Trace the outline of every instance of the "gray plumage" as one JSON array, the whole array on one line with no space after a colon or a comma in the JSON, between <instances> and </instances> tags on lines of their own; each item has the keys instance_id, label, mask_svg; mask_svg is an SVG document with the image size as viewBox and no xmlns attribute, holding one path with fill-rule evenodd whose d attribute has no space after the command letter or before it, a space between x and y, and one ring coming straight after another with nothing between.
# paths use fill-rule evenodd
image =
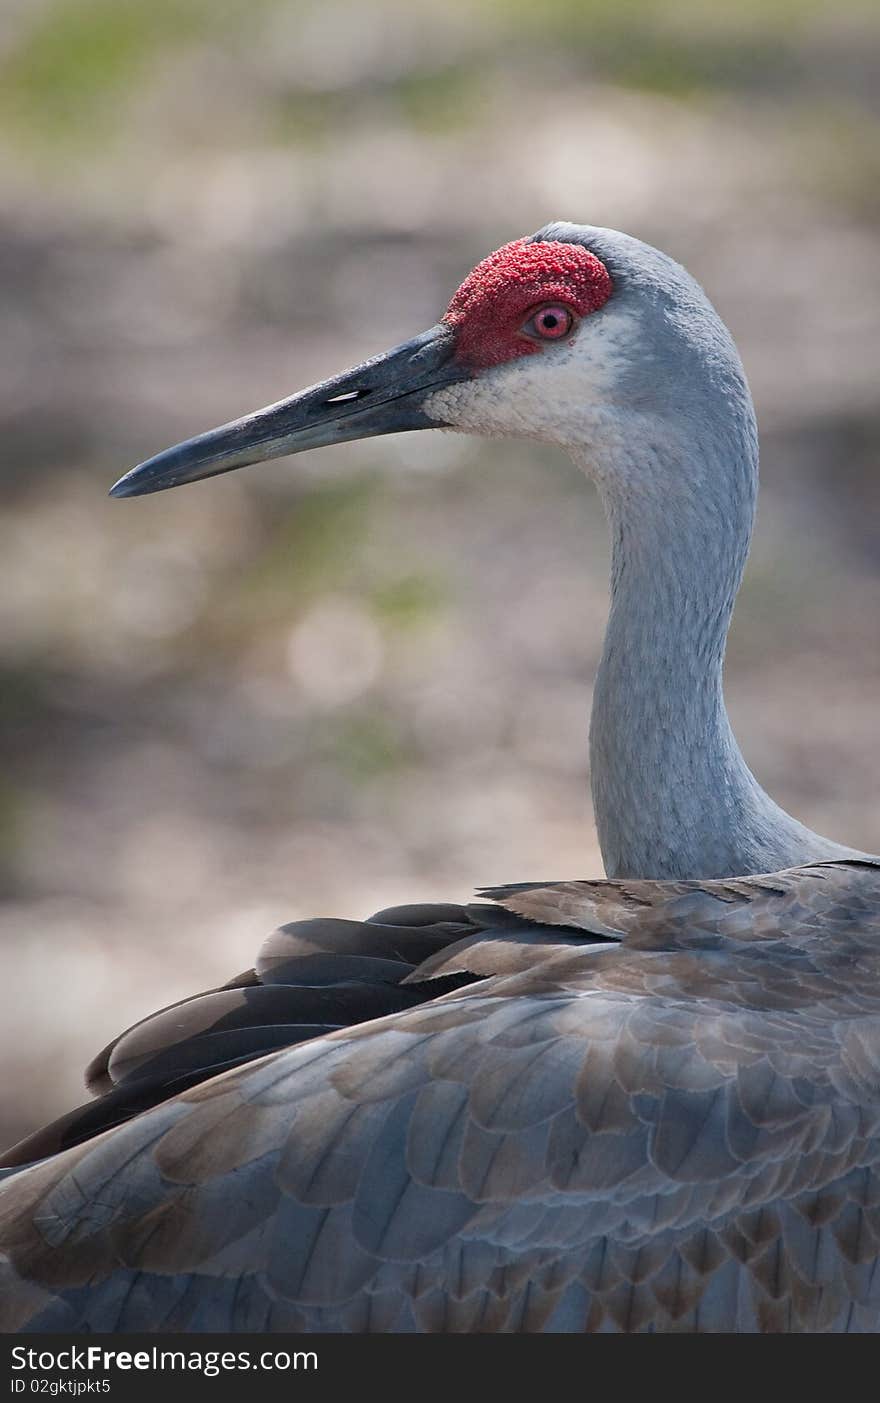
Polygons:
<instances>
[{"instance_id":1,"label":"gray plumage","mask_svg":"<svg viewBox=\"0 0 880 1403\"><path fill-rule=\"evenodd\" d=\"M619 232L553 224L537 237L581 240L604 261L614 279L613 326L602 349L616 364L612 433L605 403L589 411L566 446L598 486L612 533L611 610L593 701L590 741L592 796L607 875L673 878L768 872L802 862L853 855L853 851L811 832L772 801L749 771L730 726L723 698L722 665L727 634L751 539L758 486L758 440L751 398L738 352L726 328L690 274L667 256Z\"/></svg>"},{"instance_id":2,"label":"gray plumage","mask_svg":"<svg viewBox=\"0 0 880 1403\"><path fill-rule=\"evenodd\" d=\"M489 890L478 904L394 908L364 922L302 921L271 936L252 971L135 1026L94 1060L89 1080L100 1098L22 1145L17 1160L45 1156L0 1187L1 1321L5 1330L600 1331L877 1331L880 1317L880 862L815 835L773 804L749 771L729 727L720 684L724 642L749 543L757 482L757 442L749 392L730 337L692 278L665 256L613 231L552 224L535 238L584 244L607 265L615 292L560 356L528 356L460 384L436 335L395 351L394 367L430 346L441 376L417 407L428 421L483 434L514 431L563 443L599 485L613 532L612 604L591 729L593 792L608 881L521 884ZM153 460L122 482L175 482L224 469L224 429ZM236 425L233 466L248 461ZM285 452L297 437L283 406ZM584 392L570 399L573 370Z\"/></svg>"}]
</instances>

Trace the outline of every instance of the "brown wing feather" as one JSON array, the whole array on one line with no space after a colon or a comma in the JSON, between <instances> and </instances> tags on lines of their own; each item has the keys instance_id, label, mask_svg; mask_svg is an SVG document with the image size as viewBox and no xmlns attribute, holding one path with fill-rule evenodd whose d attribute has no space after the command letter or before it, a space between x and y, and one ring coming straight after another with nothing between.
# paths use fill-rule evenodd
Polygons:
<instances>
[{"instance_id":1,"label":"brown wing feather","mask_svg":"<svg viewBox=\"0 0 880 1403\"><path fill-rule=\"evenodd\" d=\"M458 987L469 978L449 978L429 989L401 986L421 960L474 928L464 907L444 904L390 908L365 921L313 920L282 926L263 943L255 966L222 986L177 1002L145 1018L115 1038L93 1059L86 1071L87 1087L100 1098L77 1108L17 1144L0 1157L0 1169L23 1165L81 1142L234 1065L330 1031L408 1008L444 989Z\"/></svg>"},{"instance_id":2,"label":"brown wing feather","mask_svg":"<svg viewBox=\"0 0 880 1403\"><path fill-rule=\"evenodd\" d=\"M666 888L671 915L664 935L660 884L638 884L632 903L609 891L605 910L642 907L619 942L525 939L528 960L489 981L264 1057L191 1089L122 1126L14 1177L0 1188L0 1238L8 1257L3 1308L8 1329L206 1329L588 1331L877 1330L880 1321L880 869L841 863L747 882ZM604 901L595 884L564 884L555 897L573 922L577 903ZM553 888L534 888L504 901L541 900L541 921L548 921ZM517 927L504 923L497 934L502 959Z\"/></svg>"}]
</instances>

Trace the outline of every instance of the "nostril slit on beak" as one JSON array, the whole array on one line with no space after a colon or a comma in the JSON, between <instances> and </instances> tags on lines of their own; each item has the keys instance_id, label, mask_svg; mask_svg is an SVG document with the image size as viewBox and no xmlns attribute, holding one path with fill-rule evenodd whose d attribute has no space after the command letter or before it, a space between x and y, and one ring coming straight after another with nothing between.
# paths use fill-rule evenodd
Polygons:
<instances>
[{"instance_id":1,"label":"nostril slit on beak","mask_svg":"<svg viewBox=\"0 0 880 1403\"><path fill-rule=\"evenodd\" d=\"M328 405L355 401L366 396L370 393L370 389L355 389L355 390L330 397L324 402Z\"/></svg>"}]
</instances>

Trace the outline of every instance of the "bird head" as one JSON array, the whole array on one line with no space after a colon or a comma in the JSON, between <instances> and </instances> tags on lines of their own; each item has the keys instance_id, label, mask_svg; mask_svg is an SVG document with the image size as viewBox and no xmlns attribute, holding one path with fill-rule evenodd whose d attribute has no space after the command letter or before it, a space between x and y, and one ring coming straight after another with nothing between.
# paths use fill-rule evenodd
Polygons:
<instances>
[{"instance_id":1,"label":"bird head","mask_svg":"<svg viewBox=\"0 0 880 1403\"><path fill-rule=\"evenodd\" d=\"M426 332L331 379L160 453L132 470L113 486L111 495L125 497L155 492L265 460L345 441L408 430L442 428L487 435L532 438L579 450L599 462L603 448L620 440L626 424L679 424L702 380L712 376L745 391L741 367L727 332L693 279L673 260L626 234L558 222L496 250L474 268L455 293L440 321Z\"/></svg>"}]
</instances>

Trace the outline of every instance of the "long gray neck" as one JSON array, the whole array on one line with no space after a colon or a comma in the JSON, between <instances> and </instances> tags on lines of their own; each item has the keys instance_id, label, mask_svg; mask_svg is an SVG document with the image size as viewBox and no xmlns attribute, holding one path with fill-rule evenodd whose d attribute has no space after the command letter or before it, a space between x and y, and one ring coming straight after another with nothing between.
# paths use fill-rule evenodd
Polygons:
<instances>
[{"instance_id":1,"label":"long gray neck","mask_svg":"<svg viewBox=\"0 0 880 1403\"><path fill-rule=\"evenodd\" d=\"M613 538L610 617L595 690L590 740L592 790L601 849L609 877L704 878L769 871L847 851L811 832L776 806L750 773L731 730L722 692L722 665L728 627L749 547L757 487L757 448L753 427L743 433L722 435L726 461L716 461L718 439L682 442L655 434L641 452L591 470L603 496Z\"/></svg>"}]
</instances>

